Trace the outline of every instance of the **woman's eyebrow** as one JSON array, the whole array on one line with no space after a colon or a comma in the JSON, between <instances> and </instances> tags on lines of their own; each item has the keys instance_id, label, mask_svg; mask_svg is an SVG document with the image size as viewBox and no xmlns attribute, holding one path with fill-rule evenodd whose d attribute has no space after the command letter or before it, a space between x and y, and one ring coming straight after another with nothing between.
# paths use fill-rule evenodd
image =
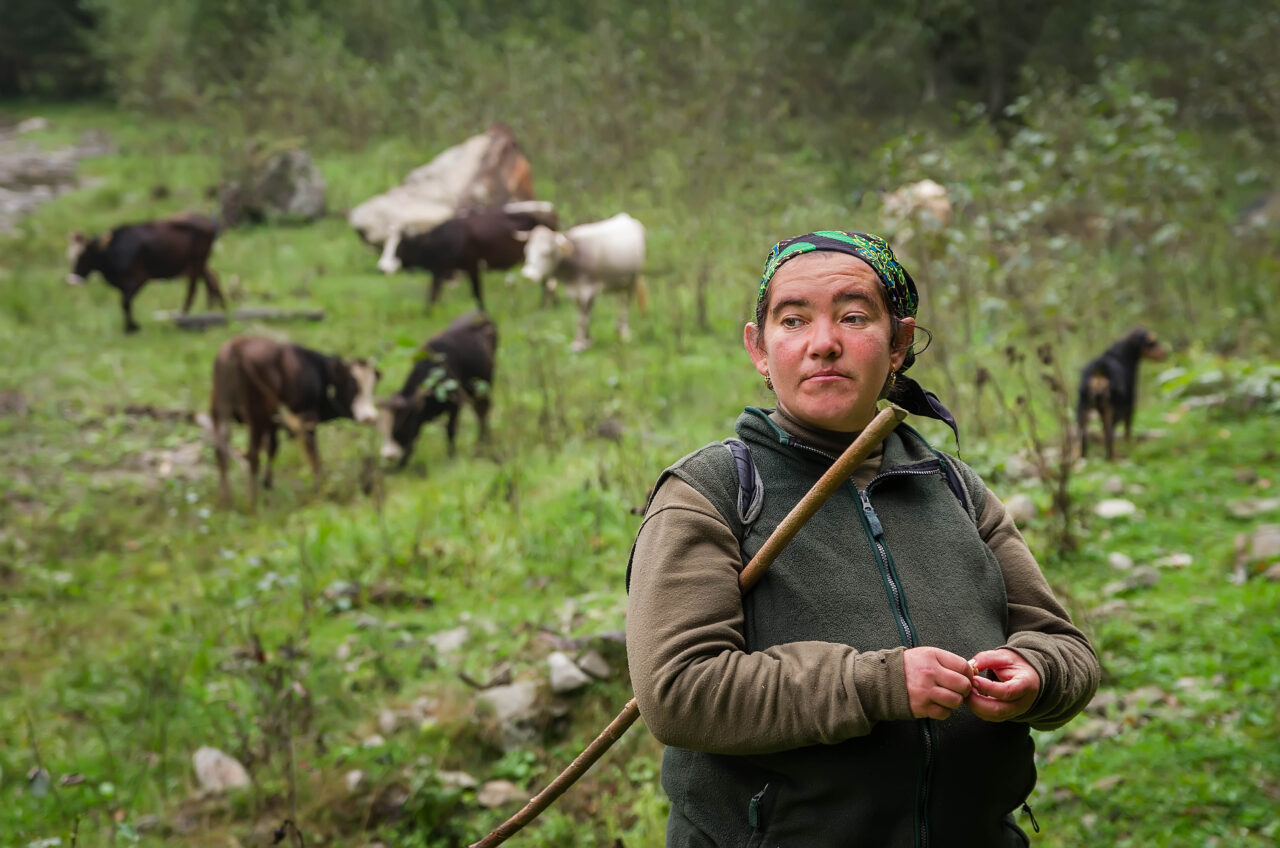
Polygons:
<instances>
[{"instance_id":1,"label":"woman's eyebrow","mask_svg":"<svg viewBox=\"0 0 1280 848\"><path fill-rule=\"evenodd\" d=\"M781 312L789 308L795 308L804 309L812 307L812 303L808 299L796 297L792 297L779 300L774 304L770 311L770 315L775 317Z\"/></svg>"}]
</instances>

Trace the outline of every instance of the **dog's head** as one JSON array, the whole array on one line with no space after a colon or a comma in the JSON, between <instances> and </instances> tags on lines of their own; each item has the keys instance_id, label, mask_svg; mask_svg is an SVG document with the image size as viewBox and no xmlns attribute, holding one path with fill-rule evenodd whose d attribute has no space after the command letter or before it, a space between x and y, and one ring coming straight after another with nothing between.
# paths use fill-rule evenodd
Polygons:
<instances>
[{"instance_id":1,"label":"dog's head","mask_svg":"<svg viewBox=\"0 0 1280 848\"><path fill-rule=\"evenodd\" d=\"M1144 329L1136 329L1131 333L1141 358L1153 361L1162 361L1168 356L1169 348L1159 341L1155 333Z\"/></svg>"}]
</instances>

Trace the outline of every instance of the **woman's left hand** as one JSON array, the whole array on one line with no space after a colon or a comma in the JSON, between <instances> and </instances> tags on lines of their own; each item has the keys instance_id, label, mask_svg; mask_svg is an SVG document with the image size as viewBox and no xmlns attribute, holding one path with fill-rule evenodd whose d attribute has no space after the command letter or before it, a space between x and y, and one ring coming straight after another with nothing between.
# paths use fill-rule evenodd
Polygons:
<instances>
[{"instance_id":1,"label":"woman's left hand","mask_svg":"<svg viewBox=\"0 0 1280 848\"><path fill-rule=\"evenodd\" d=\"M1016 718L1031 708L1040 690L1040 679L1038 673L1023 657L1013 650L1003 648L979 653L969 662L975 672L972 679L972 688L966 700L966 705L973 714L986 721L1001 722ZM981 676L980 672L989 669L996 675L997 680L993 681Z\"/></svg>"}]
</instances>

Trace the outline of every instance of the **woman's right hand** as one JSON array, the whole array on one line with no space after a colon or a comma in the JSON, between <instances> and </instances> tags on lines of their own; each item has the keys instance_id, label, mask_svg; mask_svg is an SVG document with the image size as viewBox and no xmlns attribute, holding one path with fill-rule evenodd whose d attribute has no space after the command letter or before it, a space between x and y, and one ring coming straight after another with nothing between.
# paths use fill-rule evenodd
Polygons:
<instances>
[{"instance_id":1,"label":"woman's right hand","mask_svg":"<svg viewBox=\"0 0 1280 848\"><path fill-rule=\"evenodd\" d=\"M905 650L903 655L906 680L910 706L914 717L919 718L945 719L964 702L971 689L972 668L967 660L953 653L935 647L918 647Z\"/></svg>"}]
</instances>

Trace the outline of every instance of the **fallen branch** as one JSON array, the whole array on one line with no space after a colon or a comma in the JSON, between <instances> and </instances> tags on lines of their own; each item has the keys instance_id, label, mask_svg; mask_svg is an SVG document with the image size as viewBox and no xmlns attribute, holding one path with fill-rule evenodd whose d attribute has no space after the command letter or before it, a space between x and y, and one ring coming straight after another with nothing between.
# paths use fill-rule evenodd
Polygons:
<instances>
[{"instance_id":1,"label":"fallen branch","mask_svg":"<svg viewBox=\"0 0 1280 848\"><path fill-rule=\"evenodd\" d=\"M229 321L246 322L322 321L325 317L325 311L321 309L302 309L246 308L234 310L230 313L218 312L187 314L171 311L157 311L154 315L155 320L173 322L178 328L203 330L209 327L226 325Z\"/></svg>"}]
</instances>

